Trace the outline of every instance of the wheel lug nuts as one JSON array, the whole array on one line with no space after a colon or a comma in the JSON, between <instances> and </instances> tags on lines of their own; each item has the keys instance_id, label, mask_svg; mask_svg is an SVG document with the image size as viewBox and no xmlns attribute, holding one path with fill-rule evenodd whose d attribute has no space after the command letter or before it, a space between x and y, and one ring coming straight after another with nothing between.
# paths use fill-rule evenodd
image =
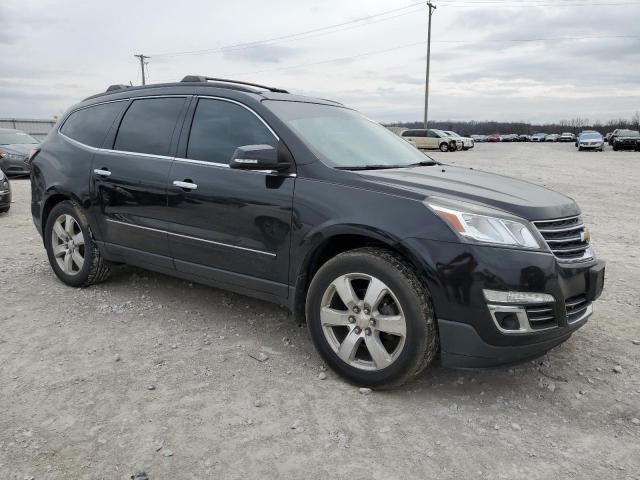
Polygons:
<instances>
[{"instance_id":1,"label":"wheel lug nuts","mask_svg":"<svg viewBox=\"0 0 640 480\"><path fill-rule=\"evenodd\" d=\"M375 319L370 319L369 323L371 327L372 326L375 326L376 322Z\"/></svg>"},{"instance_id":2,"label":"wheel lug nuts","mask_svg":"<svg viewBox=\"0 0 640 480\"><path fill-rule=\"evenodd\" d=\"M360 311L359 307L355 306L354 308L353 306L353 312L357 314L357 313L361 312Z\"/></svg>"},{"instance_id":3,"label":"wheel lug nuts","mask_svg":"<svg viewBox=\"0 0 640 480\"><path fill-rule=\"evenodd\" d=\"M364 308L364 314L368 315L370 314L370 310L368 308Z\"/></svg>"},{"instance_id":4,"label":"wheel lug nuts","mask_svg":"<svg viewBox=\"0 0 640 480\"><path fill-rule=\"evenodd\" d=\"M355 317L353 316L349 316L348 319L349 323L355 323Z\"/></svg>"},{"instance_id":5,"label":"wheel lug nuts","mask_svg":"<svg viewBox=\"0 0 640 480\"><path fill-rule=\"evenodd\" d=\"M361 328L359 327L355 327L354 331L355 331L356 334L360 334L361 332Z\"/></svg>"},{"instance_id":6,"label":"wheel lug nuts","mask_svg":"<svg viewBox=\"0 0 640 480\"><path fill-rule=\"evenodd\" d=\"M371 330L370 328L366 328L365 330L365 334L368 336L371 335Z\"/></svg>"}]
</instances>

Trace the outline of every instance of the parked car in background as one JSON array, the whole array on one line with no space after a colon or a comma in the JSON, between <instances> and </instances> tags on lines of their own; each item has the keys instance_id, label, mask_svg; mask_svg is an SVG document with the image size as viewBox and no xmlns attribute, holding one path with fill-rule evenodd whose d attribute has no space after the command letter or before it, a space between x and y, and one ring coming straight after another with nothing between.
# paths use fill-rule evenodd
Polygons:
<instances>
[{"instance_id":1,"label":"parked car in background","mask_svg":"<svg viewBox=\"0 0 640 480\"><path fill-rule=\"evenodd\" d=\"M487 140L487 136L485 135L474 134L476 135L471 135L471 137L474 141L475 143L479 143L486 142Z\"/></svg>"},{"instance_id":2,"label":"parked car in background","mask_svg":"<svg viewBox=\"0 0 640 480\"><path fill-rule=\"evenodd\" d=\"M497 134L488 135L486 141L489 142L501 142L502 140L501 136Z\"/></svg>"},{"instance_id":3,"label":"parked car in background","mask_svg":"<svg viewBox=\"0 0 640 480\"><path fill-rule=\"evenodd\" d=\"M501 137L501 141L504 142L514 142L518 140L518 135L514 134L508 134L506 135L502 135Z\"/></svg>"},{"instance_id":4,"label":"parked car in background","mask_svg":"<svg viewBox=\"0 0 640 480\"><path fill-rule=\"evenodd\" d=\"M22 176L29 175L30 171L28 163L28 159L40 142L26 133L19 130L12 129L0 128L0 169L7 175Z\"/></svg>"},{"instance_id":5,"label":"parked car in background","mask_svg":"<svg viewBox=\"0 0 640 480\"><path fill-rule=\"evenodd\" d=\"M576 136L572 133L568 132L564 132L559 136L558 141L561 142L575 142L576 138Z\"/></svg>"},{"instance_id":6,"label":"parked car in background","mask_svg":"<svg viewBox=\"0 0 640 480\"><path fill-rule=\"evenodd\" d=\"M583 133L577 141L578 143L578 151L587 150L591 150L604 151L604 139L600 133L596 132L586 132L588 133Z\"/></svg>"},{"instance_id":7,"label":"parked car in background","mask_svg":"<svg viewBox=\"0 0 640 480\"><path fill-rule=\"evenodd\" d=\"M557 142L560 136L559 134L550 134L546 136L544 141L547 142Z\"/></svg>"},{"instance_id":8,"label":"parked car in background","mask_svg":"<svg viewBox=\"0 0 640 480\"><path fill-rule=\"evenodd\" d=\"M437 150L438 149L443 152L461 150L463 146L462 140L450 137L443 130L431 129L427 130L423 129L411 129L402 132L401 137L420 149L433 150Z\"/></svg>"},{"instance_id":9,"label":"parked car in background","mask_svg":"<svg viewBox=\"0 0 640 480\"><path fill-rule=\"evenodd\" d=\"M585 134L589 134L593 133L601 135L599 134L601 133L594 130L584 130L580 132L579 132L577 136L576 135L575 146L578 147L580 137Z\"/></svg>"},{"instance_id":10,"label":"parked car in background","mask_svg":"<svg viewBox=\"0 0 640 480\"><path fill-rule=\"evenodd\" d=\"M4 213L8 212L10 208L11 198L11 190L10 183L8 179L1 169L0 171L0 213Z\"/></svg>"},{"instance_id":11,"label":"parked car in background","mask_svg":"<svg viewBox=\"0 0 640 480\"><path fill-rule=\"evenodd\" d=\"M635 130L628 130L616 130L616 134L612 136L612 140L611 144L614 151L625 149L634 149L634 150L638 148L638 143L640 140L640 132Z\"/></svg>"},{"instance_id":12,"label":"parked car in background","mask_svg":"<svg viewBox=\"0 0 640 480\"><path fill-rule=\"evenodd\" d=\"M382 126L338 102L292 95L282 89L226 80L222 82L189 75L180 82L139 87L114 86L73 106L31 159L31 213L54 275L63 283L77 289L108 280L112 262L129 264L285 305L302 322L305 318L310 335L323 361L343 377L360 386L389 389L414 378L438 356L443 367L481 368L532 360L565 341L587 322L604 287L605 263L597 259L579 206L568 196L525 181L453 165L443 167Z\"/></svg>"},{"instance_id":13,"label":"parked car in background","mask_svg":"<svg viewBox=\"0 0 640 480\"><path fill-rule=\"evenodd\" d=\"M531 139L532 142L544 142L547 136L547 134L545 133L537 133L533 135Z\"/></svg>"},{"instance_id":14,"label":"parked car in background","mask_svg":"<svg viewBox=\"0 0 640 480\"><path fill-rule=\"evenodd\" d=\"M463 145L462 148L464 151L474 148L474 141L472 138L468 137L463 137L456 133L457 132L449 131L445 131L443 132L449 136L449 137L457 140L461 140Z\"/></svg>"},{"instance_id":15,"label":"parked car in background","mask_svg":"<svg viewBox=\"0 0 640 480\"><path fill-rule=\"evenodd\" d=\"M521 142L530 142L532 139L531 135L523 134L522 135L518 135L518 141Z\"/></svg>"},{"instance_id":16,"label":"parked car in background","mask_svg":"<svg viewBox=\"0 0 640 480\"><path fill-rule=\"evenodd\" d=\"M604 137L605 142L607 142L608 143L610 138L612 134L612 132L608 132Z\"/></svg>"}]
</instances>

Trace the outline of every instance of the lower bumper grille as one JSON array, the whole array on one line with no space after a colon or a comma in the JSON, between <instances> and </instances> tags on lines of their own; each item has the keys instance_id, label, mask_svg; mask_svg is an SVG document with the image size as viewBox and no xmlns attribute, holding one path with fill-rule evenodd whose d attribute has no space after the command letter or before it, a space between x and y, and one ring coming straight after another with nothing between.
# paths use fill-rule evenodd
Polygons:
<instances>
[{"instance_id":1,"label":"lower bumper grille","mask_svg":"<svg viewBox=\"0 0 640 480\"><path fill-rule=\"evenodd\" d=\"M537 330L549 328L557 326L557 320L554 315L553 306L550 304L543 304L539 305L533 305L525 307L530 326L533 330Z\"/></svg>"},{"instance_id":2,"label":"lower bumper grille","mask_svg":"<svg viewBox=\"0 0 640 480\"><path fill-rule=\"evenodd\" d=\"M565 305L567 316L567 323L573 323L581 319L589 309L590 304L584 294L569 298L565 301Z\"/></svg>"}]
</instances>

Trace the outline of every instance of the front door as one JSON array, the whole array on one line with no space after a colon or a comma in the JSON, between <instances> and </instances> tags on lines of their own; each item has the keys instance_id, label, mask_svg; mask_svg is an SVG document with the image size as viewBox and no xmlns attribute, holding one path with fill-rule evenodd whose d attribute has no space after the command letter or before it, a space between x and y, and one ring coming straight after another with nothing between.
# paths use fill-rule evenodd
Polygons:
<instances>
[{"instance_id":1,"label":"front door","mask_svg":"<svg viewBox=\"0 0 640 480\"><path fill-rule=\"evenodd\" d=\"M187 97L164 97L133 100L126 110L115 135L112 148L104 148L97 151L93 161L94 191L96 207L100 209L99 226L106 249L113 254L126 257L128 261L135 259L167 268L173 268L166 232L168 222L167 193L169 174L173 158L171 150L177 139L177 126L185 111Z\"/></svg>"},{"instance_id":2,"label":"front door","mask_svg":"<svg viewBox=\"0 0 640 480\"><path fill-rule=\"evenodd\" d=\"M240 146L265 144L277 147L278 139L274 132L250 109L234 101L220 99L200 98L197 102L188 137L184 158L176 158L170 173L169 203L171 220L168 230L171 249L177 270L219 282L282 297L287 295L291 219L295 176L291 174L274 174L266 172L230 169L228 165L235 150Z\"/></svg>"}]
</instances>

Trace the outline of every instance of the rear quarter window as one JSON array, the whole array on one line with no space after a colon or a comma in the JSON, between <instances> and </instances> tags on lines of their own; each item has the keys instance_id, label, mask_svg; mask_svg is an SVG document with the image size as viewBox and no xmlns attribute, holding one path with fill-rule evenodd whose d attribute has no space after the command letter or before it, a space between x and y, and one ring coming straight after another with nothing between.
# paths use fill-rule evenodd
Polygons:
<instances>
[{"instance_id":1,"label":"rear quarter window","mask_svg":"<svg viewBox=\"0 0 640 480\"><path fill-rule=\"evenodd\" d=\"M74 140L93 147L101 147L109 129L120 113L125 106L127 102L113 102L87 107L76 111L70 114L59 131L64 135Z\"/></svg>"}]
</instances>

